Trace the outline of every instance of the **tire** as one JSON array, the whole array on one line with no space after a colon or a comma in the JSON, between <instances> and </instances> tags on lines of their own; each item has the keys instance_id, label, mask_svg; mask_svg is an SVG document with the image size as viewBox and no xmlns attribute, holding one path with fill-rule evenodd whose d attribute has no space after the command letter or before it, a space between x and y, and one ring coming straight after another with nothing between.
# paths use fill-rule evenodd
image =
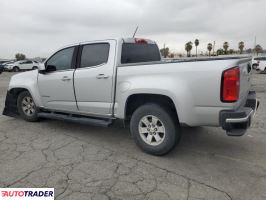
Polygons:
<instances>
[{"instance_id":1,"label":"tire","mask_svg":"<svg viewBox=\"0 0 266 200\"><path fill-rule=\"evenodd\" d=\"M15 68L14 66L12 71L15 72L19 72L20 71L19 67L15 66Z\"/></svg>"},{"instance_id":2,"label":"tire","mask_svg":"<svg viewBox=\"0 0 266 200\"><path fill-rule=\"evenodd\" d=\"M35 104L31 95L28 91L23 91L18 95L17 102L17 108L20 115L23 119L30 122L34 122L38 121L38 110Z\"/></svg>"},{"instance_id":3,"label":"tire","mask_svg":"<svg viewBox=\"0 0 266 200\"><path fill-rule=\"evenodd\" d=\"M252 67L255 71L257 68L257 64L253 64Z\"/></svg>"},{"instance_id":4,"label":"tire","mask_svg":"<svg viewBox=\"0 0 266 200\"><path fill-rule=\"evenodd\" d=\"M35 70L39 68L37 66L33 66L32 70Z\"/></svg>"},{"instance_id":5,"label":"tire","mask_svg":"<svg viewBox=\"0 0 266 200\"><path fill-rule=\"evenodd\" d=\"M133 137L137 145L145 152L154 155L163 155L167 153L172 150L180 139L181 133L178 120L174 113L169 109L158 104L146 104L136 109L136 111L134 112L130 121L130 130ZM158 123L151 123L152 120L153 120Z\"/></svg>"}]
</instances>

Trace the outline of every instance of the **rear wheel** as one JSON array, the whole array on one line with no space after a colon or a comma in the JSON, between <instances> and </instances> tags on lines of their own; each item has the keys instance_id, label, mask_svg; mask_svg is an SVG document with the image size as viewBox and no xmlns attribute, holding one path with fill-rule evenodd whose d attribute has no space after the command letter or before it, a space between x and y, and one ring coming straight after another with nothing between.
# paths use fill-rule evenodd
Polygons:
<instances>
[{"instance_id":1,"label":"rear wheel","mask_svg":"<svg viewBox=\"0 0 266 200\"><path fill-rule=\"evenodd\" d=\"M17 104L18 111L20 115L24 120L32 122L38 121L38 111L34 101L31 95L28 91L23 91L25 92L22 92L18 95Z\"/></svg>"},{"instance_id":2,"label":"rear wheel","mask_svg":"<svg viewBox=\"0 0 266 200\"><path fill-rule=\"evenodd\" d=\"M145 152L155 155L163 155L167 153L174 148L175 144L179 141L181 134L178 121L173 112L169 109L160 105L156 104L147 104L138 108L133 114L130 123L130 129L134 139L137 145Z\"/></svg>"},{"instance_id":3,"label":"rear wheel","mask_svg":"<svg viewBox=\"0 0 266 200\"><path fill-rule=\"evenodd\" d=\"M20 71L19 67L15 66L14 68L13 66L13 72L19 72Z\"/></svg>"}]
</instances>

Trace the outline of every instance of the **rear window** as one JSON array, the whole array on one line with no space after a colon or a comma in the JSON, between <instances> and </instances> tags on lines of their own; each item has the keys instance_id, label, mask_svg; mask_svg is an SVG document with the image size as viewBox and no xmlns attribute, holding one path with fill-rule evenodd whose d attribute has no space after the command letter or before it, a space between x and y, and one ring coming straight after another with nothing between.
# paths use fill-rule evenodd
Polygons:
<instances>
[{"instance_id":1,"label":"rear window","mask_svg":"<svg viewBox=\"0 0 266 200\"><path fill-rule=\"evenodd\" d=\"M132 63L147 62L156 61L160 61L161 59L158 47L156 44L148 44L130 43L124 43L123 42L122 47L121 64Z\"/></svg>"}]
</instances>

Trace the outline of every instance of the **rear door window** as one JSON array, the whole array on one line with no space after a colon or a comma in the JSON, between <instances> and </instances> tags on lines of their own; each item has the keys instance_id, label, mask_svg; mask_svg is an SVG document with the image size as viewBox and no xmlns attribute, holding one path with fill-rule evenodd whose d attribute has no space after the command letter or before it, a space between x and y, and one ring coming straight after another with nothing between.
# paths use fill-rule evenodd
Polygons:
<instances>
[{"instance_id":1,"label":"rear door window","mask_svg":"<svg viewBox=\"0 0 266 200\"><path fill-rule=\"evenodd\" d=\"M109 43L98 43L96 44L88 44L83 46L81 56L80 68L91 67L103 64L108 62L109 52L110 47Z\"/></svg>"}]
</instances>

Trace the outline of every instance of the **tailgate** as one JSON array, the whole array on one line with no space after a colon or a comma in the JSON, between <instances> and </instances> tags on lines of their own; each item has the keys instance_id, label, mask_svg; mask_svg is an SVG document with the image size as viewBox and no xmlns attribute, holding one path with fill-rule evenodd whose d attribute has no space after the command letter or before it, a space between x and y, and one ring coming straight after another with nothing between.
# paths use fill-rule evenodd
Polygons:
<instances>
[{"instance_id":1,"label":"tailgate","mask_svg":"<svg viewBox=\"0 0 266 200\"><path fill-rule=\"evenodd\" d=\"M251 70L252 72L251 63L251 59L249 58L245 58L247 59L242 59L237 62L238 67L239 65L240 71L240 91L239 98L240 102L245 102L246 99L250 90L251 84Z\"/></svg>"}]
</instances>

